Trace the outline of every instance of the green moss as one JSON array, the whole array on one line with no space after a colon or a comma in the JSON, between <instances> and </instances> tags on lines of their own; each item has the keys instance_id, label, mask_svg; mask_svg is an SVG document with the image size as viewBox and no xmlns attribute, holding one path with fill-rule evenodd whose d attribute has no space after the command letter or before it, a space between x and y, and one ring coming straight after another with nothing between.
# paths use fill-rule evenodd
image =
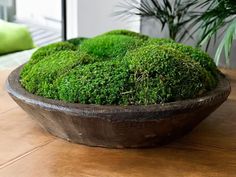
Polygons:
<instances>
[{"instance_id":1,"label":"green moss","mask_svg":"<svg viewBox=\"0 0 236 177\"><path fill-rule=\"evenodd\" d=\"M133 51L125 58L130 61L130 68L132 72L134 72L133 82L135 90L132 91L136 94L128 97L133 97L134 99L132 102L136 104L153 104L162 102L166 102L191 98L198 96L207 91L210 80L207 75L207 73L197 62L193 62L190 58L182 53L170 48L160 46L150 45Z\"/></svg>"},{"instance_id":2,"label":"green moss","mask_svg":"<svg viewBox=\"0 0 236 177\"><path fill-rule=\"evenodd\" d=\"M24 75L28 75L27 74L35 64L42 60L43 60L49 56L57 52L64 51L72 51L76 50L76 47L74 45L67 42L58 42L56 43L50 44L46 46L40 48L34 52L29 61L24 67L22 71L22 77L24 77Z\"/></svg>"},{"instance_id":3,"label":"green moss","mask_svg":"<svg viewBox=\"0 0 236 177\"><path fill-rule=\"evenodd\" d=\"M118 60L111 60L103 62L99 62L92 64L86 65L82 67L77 67L72 70L68 73L57 80L57 86L59 95L59 99L69 102L76 102L86 104L117 104L120 102L120 98L125 88L129 78L129 74L128 65L124 61Z\"/></svg>"},{"instance_id":4,"label":"green moss","mask_svg":"<svg viewBox=\"0 0 236 177\"><path fill-rule=\"evenodd\" d=\"M58 52L53 54L46 57L46 59L40 61L34 65L32 67L28 73L24 74L25 69L21 73L21 84L30 92L35 94L44 96L48 98L57 98L56 92L57 93L56 89L53 84L55 80L56 79L60 76L68 72L75 67L79 65L83 65L96 62L98 58L91 57L91 56L85 53L80 53L73 51L60 51Z\"/></svg>"},{"instance_id":5,"label":"green moss","mask_svg":"<svg viewBox=\"0 0 236 177\"><path fill-rule=\"evenodd\" d=\"M218 71L217 72L217 67L212 58L206 53L199 49L191 47L192 46L188 46L178 43L171 43L167 44L162 44L168 47L170 47L179 51L180 51L186 55L190 57L194 60L198 62L201 66L211 73L214 78L217 79L217 75Z\"/></svg>"},{"instance_id":6,"label":"green moss","mask_svg":"<svg viewBox=\"0 0 236 177\"><path fill-rule=\"evenodd\" d=\"M144 45L164 45L172 43L177 43L171 39L161 38L151 38L147 40Z\"/></svg>"},{"instance_id":7,"label":"green moss","mask_svg":"<svg viewBox=\"0 0 236 177\"><path fill-rule=\"evenodd\" d=\"M138 105L142 104L146 105L185 99L199 96L208 90L209 80L207 73L197 62L193 62L190 58L186 57L182 53L170 48L155 46L153 45L140 48L129 53L124 60L118 59L102 62L98 62L75 68L58 79L55 86L58 90L59 99L69 102L76 102L86 104L134 104Z\"/></svg>"},{"instance_id":8,"label":"green moss","mask_svg":"<svg viewBox=\"0 0 236 177\"><path fill-rule=\"evenodd\" d=\"M127 52L128 51L143 45L143 41L140 39L134 38L129 36L119 35L101 35L103 36L98 36L94 38L87 40L82 43L80 47L80 50L88 53L95 56L103 58L109 58L120 57L124 56Z\"/></svg>"},{"instance_id":9,"label":"green moss","mask_svg":"<svg viewBox=\"0 0 236 177\"><path fill-rule=\"evenodd\" d=\"M72 51L76 50L76 47L74 45L67 42L57 42L59 43L50 44L46 46L40 48L35 52L33 54L31 57L31 58L30 62L32 63L36 63L41 60L45 58L45 57L55 53L55 52L64 51Z\"/></svg>"},{"instance_id":10,"label":"green moss","mask_svg":"<svg viewBox=\"0 0 236 177\"><path fill-rule=\"evenodd\" d=\"M89 38L80 37L78 38L73 38L67 41L67 42L72 44L76 46L77 46L81 45L84 41L88 39Z\"/></svg>"},{"instance_id":11,"label":"green moss","mask_svg":"<svg viewBox=\"0 0 236 177\"><path fill-rule=\"evenodd\" d=\"M148 38L133 32L122 30L109 32L91 39L83 39L79 38L46 46L41 48L34 53L30 61L24 67L21 72L20 79L22 85L25 89L34 94L49 98L63 100L67 102L73 102L87 104L99 104L144 105L161 103L187 99L197 97L214 88L217 84L217 69L212 59L206 54L200 50L180 44L168 39L160 39Z\"/></svg>"},{"instance_id":12,"label":"green moss","mask_svg":"<svg viewBox=\"0 0 236 177\"><path fill-rule=\"evenodd\" d=\"M176 50L181 52L185 55L190 57L193 60L199 63L204 69L208 71L207 76L208 74L208 78L210 78L210 83L209 88L213 88L217 85L218 81L218 70L216 65L213 60L208 54L197 48L196 48L189 46L184 45L179 43L177 43L170 39L158 39L152 38L147 41L145 45L155 45L168 47Z\"/></svg>"},{"instance_id":13,"label":"green moss","mask_svg":"<svg viewBox=\"0 0 236 177\"><path fill-rule=\"evenodd\" d=\"M150 38L147 36L142 34L127 30L115 30L102 34L105 35L121 35L133 37L138 38L140 38L144 40L148 40Z\"/></svg>"}]
</instances>

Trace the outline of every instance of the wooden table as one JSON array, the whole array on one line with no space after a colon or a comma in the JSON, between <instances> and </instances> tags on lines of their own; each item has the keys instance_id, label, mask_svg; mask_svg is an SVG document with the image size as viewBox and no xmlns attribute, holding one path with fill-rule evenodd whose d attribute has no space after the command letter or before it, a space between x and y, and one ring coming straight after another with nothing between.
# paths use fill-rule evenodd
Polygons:
<instances>
[{"instance_id":1,"label":"wooden table","mask_svg":"<svg viewBox=\"0 0 236 177\"><path fill-rule=\"evenodd\" d=\"M82 145L72 144L52 136L39 127L29 116L14 103L4 90L4 82L10 70L0 71L0 177L99 177L154 177L158 176L163 177L236 177L236 71L223 71L228 73L232 81L232 92L228 100L215 112L200 124L193 132L171 144L157 148L149 149L135 149L121 150L87 147Z\"/></svg>"}]
</instances>

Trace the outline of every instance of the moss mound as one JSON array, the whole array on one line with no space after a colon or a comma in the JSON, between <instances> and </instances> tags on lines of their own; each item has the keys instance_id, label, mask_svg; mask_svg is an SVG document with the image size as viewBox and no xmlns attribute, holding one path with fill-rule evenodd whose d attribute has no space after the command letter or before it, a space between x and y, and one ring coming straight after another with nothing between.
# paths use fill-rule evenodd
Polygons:
<instances>
[{"instance_id":1,"label":"moss mound","mask_svg":"<svg viewBox=\"0 0 236 177\"><path fill-rule=\"evenodd\" d=\"M135 90L132 90L135 92L134 99L135 104L154 104L157 102L166 102L179 100L196 97L207 91L209 88L210 83L210 79L207 75L207 71L203 68L196 62L193 61L187 56L182 53L170 48L161 46L149 45L131 52L126 56L130 61L130 69L134 74L133 81Z\"/></svg>"},{"instance_id":2,"label":"moss mound","mask_svg":"<svg viewBox=\"0 0 236 177\"><path fill-rule=\"evenodd\" d=\"M197 61L201 66L207 70L216 78L217 78L217 75L218 71L216 66L212 58L206 53L199 49L191 47L192 46L188 46L178 43L165 43L167 44L162 44L168 47L170 47L179 51L180 51L186 55L190 56L193 60Z\"/></svg>"},{"instance_id":3,"label":"moss mound","mask_svg":"<svg viewBox=\"0 0 236 177\"><path fill-rule=\"evenodd\" d=\"M76 46L70 43L66 42L56 42L58 43L51 44L40 48L36 51L35 51L31 57L31 58L28 63L24 66L22 74L22 77L25 77L27 73L31 70L32 66L39 62L40 61L45 59L49 56L55 53L62 51L72 51L76 50Z\"/></svg>"},{"instance_id":4,"label":"moss mound","mask_svg":"<svg viewBox=\"0 0 236 177\"><path fill-rule=\"evenodd\" d=\"M25 70L21 71L24 77L22 77L21 82L29 92L34 93L38 95L42 95L48 98L57 98L57 94L55 86L53 84L56 79L62 75L66 73L75 67L79 65L82 65L95 62L98 59L91 56L85 53L80 53L73 51L60 51L51 55L50 55L43 60L39 61L37 64L33 65L29 72L26 74L24 74Z\"/></svg>"},{"instance_id":5,"label":"moss mound","mask_svg":"<svg viewBox=\"0 0 236 177\"><path fill-rule=\"evenodd\" d=\"M31 93L53 99L57 99L75 103L110 105L142 105L155 104L198 97L216 86L217 82L216 76L217 71L216 67L209 56L201 51L193 48L176 43L168 39L154 39L143 36L136 33L124 30L116 30L104 34L91 39L78 38L63 42L49 45L41 48L36 51L28 63L23 67L20 77L22 86Z\"/></svg>"},{"instance_id":6,"label":"moss mound","mask_svg":"<svg viewBox=\"0 0 236 177\"><path fill-rule=\"evenodd\" d=\"M72 51L76 50L76 47L72 44L68 42L60 42L52 44L51 44L47 46L39 48L36 52L35 51L31 57L31 58L30 62L34 62L35 63L41 60L50 55L60 51Z\"/></svg>"},{"instance_id":7,"label":"moss mound","mask_svg":"<svg viewBox=\"0 0 236 177\"><path fill-rule=\"evenodd\" d=\"M175 41L171 40L173 39L159 38L151 38L147 40L144 45L163 45L175 43L176 45Z\"/></svg>"},{"instance_id":8,"label":"moss mound","mask_svg":"<svg viewBox=\"0 0 236 177\"><path fill-rule=\"evenodd\" d=\"M72 44L76 46L77 46L81 45L84 41L88 39L89 38L80 37L78 38L74 38L67 41L67 42Z\"/></svg>"},{"instance_id":9,"label":"moss mound","mask_svg":"<svg viewBox=\"0 0 236 177\"><path fill-rule=\"evenodd\" d=\"M125 92L128 85L130 75L127 63L121 60L109 60L102 62L98 62L91 64L85 65L81 67L79 66L75 68L65 75L59 78L55 84L58 89L59 99L70 102L76 102L86 104L124 104L121 99L122 94Z\"/></svg>"},{"instance_id":10,"label":"moss mound","mask_svg":"<svg viewBox=\"0 0 236 177\"><path fill-rule=\"evenodd\" d=\"M110 34L110 35L105 34L105 35L98 36L94 38L84 41L80 47L80 50L87 53L98 57L105 58L123 57L127 52L128 51L136 48L143 45L143 40L138 38L124 35L114 35Z\"/></svg>"},{"instance_id":11,"label":"moss mound","mask_svg":"<svg viewBox=\"0 0 236 177\"><path fill-rule=\"evenodd\" d=\"M121 35L133 37L138 38L145 40L148 40L149 38L148 36L144 35L142 35L142 34L127 30L115 30L102 34L105 35Z\"/></svg>"}]
</instances>

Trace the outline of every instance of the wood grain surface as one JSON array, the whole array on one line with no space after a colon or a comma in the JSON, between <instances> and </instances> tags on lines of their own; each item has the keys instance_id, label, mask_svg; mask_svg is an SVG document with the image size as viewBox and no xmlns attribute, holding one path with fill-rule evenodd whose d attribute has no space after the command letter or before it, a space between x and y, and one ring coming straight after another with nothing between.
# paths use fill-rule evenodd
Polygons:
<instances>
[{"instance_id":1,"label":"wood grain surface","mask_svg":"<svg viewBox=\"0 0 236 177\"><path fill-rule=\"evenodd\" d=\"M0 177L157 177L236 177L236 70L223 70L231 80L232 90L228 100L216 111L212 114L188 135L170 144L158 148L146 149L137 149L119 150L89 147L70 143L54 137L47 133L37 124L22 110L14 103L4 90L4 82L10 71L11 70L0 71L0 171Z\"/></svg>"}]
</instances>

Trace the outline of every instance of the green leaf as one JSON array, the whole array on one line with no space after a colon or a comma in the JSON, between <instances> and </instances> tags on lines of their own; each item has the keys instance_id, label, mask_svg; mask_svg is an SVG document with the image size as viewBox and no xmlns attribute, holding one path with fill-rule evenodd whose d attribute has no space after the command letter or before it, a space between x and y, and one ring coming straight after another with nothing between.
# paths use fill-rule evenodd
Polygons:
<instances>
[{"instance_id":1,"label":"green leaf","mask_svg":"<svg viewBox=\"0 0 236 177\"><path fill-rule=\"evenodd\" d=\"M120 10L115 13L115 15L122 16L127 15L125 16L130 17L133 15L137 15L143 17L151 18L154 19L161 24L162 30L163 30L165 26L168 28L169 32L169 38L180 41L186 39L184 38L188 38L192 37L189 33L188 31L190 26L189 25L194 19L198 18L195 11L194 10L196 5L199 0L173 0L163 0L162 2L158 0L144 0L140 2L140 1L136 0L132 0L130 1L125 1L119 5ZM177 36L180 36L183 35L183 37L177 39Z\"/></svg>"},{"instance_id":2,"label":"green leaf","mask_svg":"<svg viewBox=\"0 0 236 177\"><path fill-rule=\"evenodd\" d=\"M229 25L224 37L221 42L217 50L216 54L215 59L218 65L219 63L220 57L223 50L224 47L224 49L225 57L227 66L229 66L230 62L230 53L232 46L233 40L235 39L236 33L236 19Z\"/></svg>"}]
</instances>

